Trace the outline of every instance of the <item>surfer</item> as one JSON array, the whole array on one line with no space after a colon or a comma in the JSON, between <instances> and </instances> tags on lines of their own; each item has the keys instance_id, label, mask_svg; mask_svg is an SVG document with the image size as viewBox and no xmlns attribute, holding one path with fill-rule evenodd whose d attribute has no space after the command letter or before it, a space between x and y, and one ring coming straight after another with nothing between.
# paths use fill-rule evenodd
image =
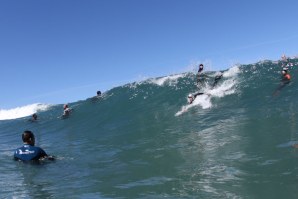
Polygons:
<instances>
[{"instance_id":1,"label":"surfer","mask_svg":"<svg viewBox=\"0 0 298 199\"><path fill-rule=\"evenodd\" d=\"M284 84L288 84L290 81L291 77L289 73L288 74L288 69L286 68L284 68L282 72L282 81Z\"/></svg>"},{"instance_id":2,"label":"surfer","mask_svg":"<svg viewBox=\"0 0 298 199\"><path fill-rule=\"evenodd\" d=\"M22 147L16 149L14 153L14 159L17 160L26 161L35 160L39 160L47 158L50 160L54 160L54 157L50 156L47 155L47 154L42 148L34 146L35 144L35 139L34 135L31 131L25 130L22 135L22 139L24 144Z\"/></svg>"},{"instance_id":3,"label":"surfer","mask_svg":"<svg viewBox=\"0 0 298 199\"><path fill-rule=\"evenodd\" d=\"M97 97L101 97L101 91L97 91Z\"/></svg>"},{"instance_id":4,"label":"surfer","mask_svg":"<svg viewBox=\"0 0 298 199\"><path fill-rule=\"evenodd\" d=\"M33 114L31 119L28 120L32 122L38 121L37 120L37 114L35 113Z\"/></svg>"},{"instance_id":5,"label":"surfer","mask_svg":"<svg viewBox=\"0 0 298 199\"><path fill-rule=\"evenodd\" d=\"M277 88L273 94L274 96L278 94L282 88L283 88L288 84L290 83L291 77L289 73L288 74L288 70L289 69L285 68L282 70L282 74L281 83L278 88Z\"/></svg>"},{"instance_id":6,"label":"surfer","mask_svg":"<svg viewBox=\"0 0 298 199\"><path fill-rule=\"evenodd\" d=\"M100 99L101 99L102 96L101 93L102 95L101 91L97 91L96 94L96 96L95 96L90 99L92 103L93 101L93 103L96 102Z\"/></svg>"},{"instance_id":7,"label":"surfer","mask_svg":"<svg viewBox=\"0 0 298 199\"><path fill-rule=\"evenodd\" d=\"M203 64L200 64L199 67L198 73L201 73L202 72L204 68Z\"/></svg>"},{"instance_id":8,"label":"surfer","mask_svg":"<svg viewBox=\"0 0 298 199\"><path fill-rule=\"evenodd\" d=\"M71 110L68 106L68 104L66 104L63 106L64 112L63 113L63 117L66 117L70 115Z\"/></svg>"},{"instance_id":9,"label":"surfer","mask_svg":"<svg viewBox=\"0 0 298 199\"><path fill-rule=\"evenodd\" d=\"M188 96L188 100L189 104L192 104L195 99L198 95L201 95L205 93L199 92L198 92L194 94L189 94Z\"/></svg>"},{"instance_id":10,"label":"surfer","mask_svg":"<svg viewBox=\"0 0 298 199\"><path fill-rule=\"evenodd\" d=\"M201 84L203 79L201 74L204 68L203 64L200 64L199 67L197 75L197 84L199 81Z\"/></svg>"},{"instance_id":11,"label":"surfer","mask_svg":"<svg viewBox=\"0 0 298 199\"><path fill-rule=\"evenodd\" d=\"M223 74L224 73L220 72L215 76L214 82L212 86L212 88L214 88L218 82L223 76Z\"/></svg>"}]
</instances>

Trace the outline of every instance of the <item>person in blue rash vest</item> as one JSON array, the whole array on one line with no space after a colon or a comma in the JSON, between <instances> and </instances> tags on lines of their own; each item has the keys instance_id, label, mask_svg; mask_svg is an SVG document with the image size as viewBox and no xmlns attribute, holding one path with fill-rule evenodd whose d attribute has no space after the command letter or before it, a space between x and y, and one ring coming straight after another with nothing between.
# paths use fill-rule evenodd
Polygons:
<instances>
[{"instance_id":1,"label":"person in blue rash vest","mask_svg":"<svg viewBox=\"0 0 298 199\"><path fill-rule=\"evenodd\" d=\"M35 144L35 139L34 134L30 131L24 131L24 132L22 135L22 139L24 143L24 145L23 146L15 150L14 154L14 158L15 160L28 161L35 161L47 158L51 160L55 159L51 156L48 156L47 154L42 148L34 146Z\"/></svg>"}]
</instances>

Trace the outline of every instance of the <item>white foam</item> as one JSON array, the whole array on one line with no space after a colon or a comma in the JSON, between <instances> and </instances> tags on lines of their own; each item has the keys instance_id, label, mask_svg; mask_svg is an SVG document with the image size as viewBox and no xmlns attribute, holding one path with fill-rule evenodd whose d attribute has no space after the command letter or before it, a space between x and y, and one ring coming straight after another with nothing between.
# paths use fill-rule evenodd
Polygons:
<instances>
[{"instance_id":1,"label":"white foam","mask_svg":"<svg viewBox=\"0 0 298 199\"><path fill-rule=\"evenodd\" d=\"M235 66L231 68L223 73L223 77L233 77L237 75L240 71L240 68L237 66Z\"/></svg>"},{"instance_id":2,"label":"white foam","mask_svg":"<svg viewBox=\"0 0 298 199\"><path fill-rule=\"evenodd\" d=\"M186 112L191 108L195 106L200 106L204 109L206 109L212 107L211 99L210 95L204 94L205 95L200 95L196 97L194 101L192 102L193 103L188 105L182 106L181 110L176 113L175 116L178 116Z\"/></svg>"},{"instance_id":3,"label":"white foam","mask_svg":"<svg viewBox=\"0 0 298 199\"><path fill-rule=\"evenodd\" d=\"M28 105L21 107L19 107L11 109L6 110L4 109L0 109L0 120L3 120L14 119L28 116L39 111L43 111L47 110L50 106L45 104L36 103L34 104Z\"/></svg>"},{"instance_id":4,"label":"white foam","mask_svg":"<svg viewBox=\"0 0 298 199\"><path fill-rule=\"evenodd\" d=\"M221 84L216 87L215 88L208 91L205 91L212 96L220 97L224 97L225 95L229 95L235 93L235 89L236 81L235 79L230 79L226 80Z\"/></svg>"},{"instance_id":5,"label":"white foam","mask_svg":"<svg viewBox=\"0 0 298 199\"><path fill-rule=\"evenodd\" d=\"M172 75L164 77L153 79L150 80L150 82L158 85L161 86L165 84L167 81L170 85L172 84L176 84L178 79L185 76L184 74L179 74L175 75Z\"/></svg>"}]
</instances>

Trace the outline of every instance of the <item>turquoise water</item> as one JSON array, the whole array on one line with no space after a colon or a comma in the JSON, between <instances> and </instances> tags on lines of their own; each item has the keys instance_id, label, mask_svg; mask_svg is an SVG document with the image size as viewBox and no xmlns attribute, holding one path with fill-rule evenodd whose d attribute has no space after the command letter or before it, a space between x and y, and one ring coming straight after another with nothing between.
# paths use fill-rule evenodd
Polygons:
<instances>
[{"instance_id":1,"label":"turquoise water","mask_svg":"<svg viewBox=\"0 0 298 199\"><path fill-rule=\"evenodd\" d=\"M62 105L53 105L38 113L39 118L38 122L28 122L28 117L0 121L1 132L0 137L1 148L0 153L1 178L0 187L0 198L207 198L298 198L298 149L291 146L298 141L297 134L298 109L297 60L290 60L295 64L290 70L293 81L278 92L274 92L280 83L280 64L270 61L230 68L224 72L224 77L214 89L210 87L217 72L207 72L206 84L198 86L208 95L198 96L192 105L188 105L186 97L189 93L197 91L195 74L188 73L159 78L150 79L143 82L129 84L109 90L100 100L89 99L69 104L74 110L70 118L62 120L58 118L62 112ZM25 129L33 131L36 137L37 145L42 147L47 153L57 157L56 162L44 162L39 165L25 164L13 161L12 157L14 149L22 145L21 134Z\"/></svg>"}]
</instances>

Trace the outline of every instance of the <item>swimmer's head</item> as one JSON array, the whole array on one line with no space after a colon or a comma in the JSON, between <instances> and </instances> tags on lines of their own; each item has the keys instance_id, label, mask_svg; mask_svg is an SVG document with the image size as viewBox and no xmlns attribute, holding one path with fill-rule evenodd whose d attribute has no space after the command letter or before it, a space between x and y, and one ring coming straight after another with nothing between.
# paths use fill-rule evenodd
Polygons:
<instances>
[{"instance_id":1,"label":"swimmer's head","mask_svg":"<svg viewBox=\"0 0 298 199\"><path fill-rule=\"evenodd\" d=\"M101 95L101 91L97 91L97 94L98 96Z\"/></svg>"},{"instance_id":2,"label":"swimmer's head","mask_svg":"<svg viewBox=\"0 0 298 199\"><path fill-rule=\"evenodd\" d=\"M282 70L282 74L287 74L288 72L288 70L284 69Z\"/></svg>"},{"instance_id":3,"label":"swimmer's head","mask_svg":"<svg viewBox=\"0 0 298 199\"><path fill-rule=\"evenodd\" d=\"M189 94L188 97L188 102L191 103L193 102L194 98L192 94Z\"/></svg>"},{"instance_id":4,"label":"swimmer's head","mask_svg":"<svg viewBox=\"0 0 298 199\"><path fill-rule=\"evenodd\" d=\"M35 112L32 116L35 121L37 118L37 114Z\"/></svg>"},{"instance_id":5,"label":"swimmer's head","mask_svg":"<svg viewBox=\"0 0 298 199\"><path fill-rule=\"evenodd\" d=\"M30 145L34 146L35 144L35 139L34 134L30 131L27 130L23 132L22 137L23 142Z\"/></svg>"},{"instance_id":6,"label":"swimmer's head","mask_svg":"<svg viewBox=\"0 0 298 199\"><path fill-rule=\"evenodd\" d=\"M65 109L68 108L68 104L66 104L62 107Z\"/></svg>"}]
</instances>

